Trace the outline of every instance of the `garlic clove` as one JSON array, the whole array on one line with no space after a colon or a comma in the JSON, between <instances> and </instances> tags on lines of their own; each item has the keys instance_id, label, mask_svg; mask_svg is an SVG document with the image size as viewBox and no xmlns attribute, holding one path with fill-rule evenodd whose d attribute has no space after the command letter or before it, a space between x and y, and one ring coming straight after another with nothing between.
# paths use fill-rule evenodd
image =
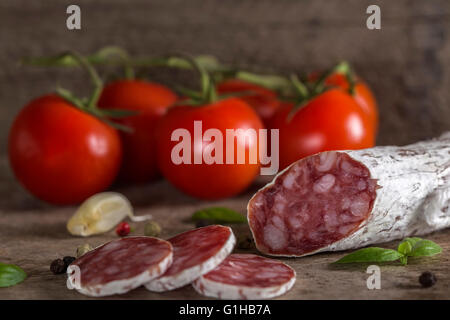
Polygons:
<instances>
[{"instance_id":1,"label":"garlic clove","mask_svg":"<svg viewBox=\"0 0 450 320\"><path fill-rule=\"evenodd\" d=\"M133 209L127 198L121 194L116 192L103 192L94 195L84 201L75 213L67 223L67 229L71 234L81 236L87 236L106 232L112 229L125 218L128 216L134 221L138 220L139 221L145 220L151 218L151 215L136 217L133 214Z\"/></svg>"}]
</instances>

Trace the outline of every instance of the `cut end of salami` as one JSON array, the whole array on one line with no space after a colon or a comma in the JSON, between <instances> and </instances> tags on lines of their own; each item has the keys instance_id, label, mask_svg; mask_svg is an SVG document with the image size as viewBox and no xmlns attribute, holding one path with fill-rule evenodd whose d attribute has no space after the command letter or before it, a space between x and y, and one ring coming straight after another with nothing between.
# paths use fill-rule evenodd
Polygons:
<instances>
[{"instance_id":1,"label":"cut end of salami","mask_svg":"<svg viewBox=\"0 0 450 320\"><path fill-rule=\"evenodd\" d=\"M191 283L196 279L217 267L233 250L236 241L231 228L218 225L209 226L188 231L180 234L168 240L172 245L174 251L173 262L169 269L160 277L145 284L146 288L151 291L161 292L175 289Z\"/></svg>"},{"instance_id":2,"label":"cut end of salami","mask_svg":"<svg viewBox=\"0 0 450 320\"><path fill-rule=\"evenodd\" d=\"M192 285L196 291L205 296L223 299L267 299L282 295L291 289L296 280L296 275L294 270L285 264L279 261L251 254L230 254L218 267L194 281Z\"/></svg>"},{"instance_id":3,"label":"cut end of salami","mask_svg":"<svg viewBox=\"0 0 450 320\"><path fill-rule=\"evenodd\" d=\"M365 165L342 152L331 151L322 153L297 161L277 176L274 181L256 193L248 205L248 221L258 250L266 254L284 256L300 256L312 253L345 237L357 230L362 222L368 219L376 197L377 181L371 178L369 169Z\"/></svg>"},{"instance_id":4,"label":"cut end of salami","mask_svg":"<svg viewBox=\"0 0 450 320\"><path fill-rule=\"evenodd\" d=\"M172 246L169 242L159 239L151 237L127 237L109 242L85 254L73 262L67 269L68 279L71 286L81 293L91 296L104 296L125 293L144 284L161 275L168 269L172 262L173 251Z\"/></svg>"}]
</instances>

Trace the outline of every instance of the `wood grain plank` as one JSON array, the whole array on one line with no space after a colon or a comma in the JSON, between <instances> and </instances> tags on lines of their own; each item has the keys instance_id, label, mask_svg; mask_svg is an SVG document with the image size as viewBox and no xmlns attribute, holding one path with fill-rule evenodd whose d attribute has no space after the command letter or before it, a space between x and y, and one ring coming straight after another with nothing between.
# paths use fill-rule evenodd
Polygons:
<instances>
[{"instance_id":1,"label":"wood grain plank","mask_svg":"<svg viewBox=\"0 0 450 320\"><path fill-rule=\"evenodd\" d=\"M66 275L53 275L48 268L52 260L68 255L74 255L77 247L85 242L95 246L117 238L113 231L106 234L87 238L72 237L66 230L65 225L70 216L74 213L75 207L53 207L40 202L28 195L14 182L9 174L2 174L0 182L0 191L7 189L11 192L0 204L0 261L4 263L13 263L23 267L30 277L26 281L14 287L0 289L0 299L92 299L66 288ZM367 265L355 266L346 265L337 267L329 265L343 256L345 252L319 254L302 258L281 259L297 271L297 282L291 291L278 299L450 299L450 273L450 228L425 237L442 245L443 253L433 257L412 261L406 266L391 265L381 266L381 290L367 290L366 281L369 276L366 272ZM254 185L249 192L235 198L212 203L195 200L180 193L163 180L159 182L142 188L118 189L132 201L138 215L151 213L161 225L163 230L161 237L168 238L176 234L194 228L193 224L185 222L195 210L213 205L229 207L245 214L247 202L255 190L261 186L262 181ZM142 287L123 295L108 297L108 299L205 299L188 286L177 290L165 293L151 293ZM436 285L428 289L421 288L418 282L418 276L424 271L434 272L438 279ZM242 225L234 227L236 235L243 234L249 231L247 226ZM136 235L143 235L143 224L134 224ZM392 242L379 246L395 248L398 242ZM0 172L4 172L6 161L0 161ZM244 252L259 253L252 250Z\"/></svg>"}]
</instances>

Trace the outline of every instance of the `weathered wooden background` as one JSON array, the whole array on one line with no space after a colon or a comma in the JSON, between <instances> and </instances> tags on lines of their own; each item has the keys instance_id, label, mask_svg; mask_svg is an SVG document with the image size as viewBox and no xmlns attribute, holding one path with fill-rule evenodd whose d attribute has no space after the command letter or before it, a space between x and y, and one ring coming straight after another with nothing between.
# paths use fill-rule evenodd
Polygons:
<instances>
[{"instance_id":1,"label":"weathered wooden background","mask_svg":"<svg viewBox=\"0 0 450 320\"><path fill-rule=\"evenodd\" d=\"M450 128L450 0L306 0L302 1L238 0L219 1L145 0L80 0L76 1L46 0L35 1L19 0L1 0L0 7L0 151L5 154L8 129L14 116L28 100L50 91L58 84L84 92L88 83L83 73L66 70L44 69L18 66L18 61L22 56L54 54L67 49L88 53L106 45L120 45L136 54L160 54L176 51L184 51L194 54L208 53L216 55L224 61L252 68L266 68L285 72L313 70L326 67L341 59L349 60L373 88L379 101L381 112L381 125L378 144L406 143L436 135ZM79 4L82 12L82 31L68 31L66 27L66 8L68 4ZM366 9L369 4L380 4L382 15L382 30L371 30L366 29ZM152 77L166 81L171 75L162 75L155 72Z\"/></svg>"}]
</instances>

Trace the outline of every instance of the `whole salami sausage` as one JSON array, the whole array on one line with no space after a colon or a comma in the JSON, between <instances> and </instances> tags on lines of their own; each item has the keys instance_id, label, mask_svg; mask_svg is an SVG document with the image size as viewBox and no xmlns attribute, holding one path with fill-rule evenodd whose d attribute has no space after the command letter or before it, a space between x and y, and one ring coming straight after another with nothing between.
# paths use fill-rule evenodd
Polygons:
<instances>
[{"instance_id":1,"label":"whole salami sausage","mask_svg":"<svg viewBox=\"0 0 450 320\"><path fill-rule=\"evenodd\" d=\"M230 254L220 265L210 272L202 276L192 283L195 290L201 294L211 297L223 299L263 299L272 298L283 294L290 290L296 281L296 274L294 270L280 261L267 258L251 254Z\"/></svg>"},{"instance_id":2,"label":"whole salami sausage","mask_svg":"<svg viewBox=\"0 0 450 320\"><path fill-rule=\"evenodd\" d=\"M81 293L90 296L104 296L125 293L148 282L164 273L172 263L173 249L169 242L159 239L151 237L126 237L106 243L83 255L70 264L67 270L68 280L71 286Z\"/></svg>"},{"instance_id":3,"label":"whole salami sausage","mask_svg":"<svg viewBox=\"0 0 450 320\"><path fill-rule=\"evenodd\" d=\"M194 280L218 266L233 250L236 240L231 228L225 226L215 225L209 226L187 231L167 240L172 244L174 251L173 262L169 269L160 277L145 284L146 288L151 291L161 292L175 289L191 283Z\"/></svg>"},{"instance_id":4,"label":"whole salami sausage","mask_svg":"<svg viewBox=\"0 0 450 320\"><path fill-rule=\"evenodd\" d=\"M248 220L257 248L263 253L279 256L302 256L324 251L346 250L414 235L422 235L450 226L450 131L438 138L401 147L393 146L381 146L363 150L323 152L297 161L276 176L274 180L255 194L248 204Z\"/></svg>"}]
</instances>

